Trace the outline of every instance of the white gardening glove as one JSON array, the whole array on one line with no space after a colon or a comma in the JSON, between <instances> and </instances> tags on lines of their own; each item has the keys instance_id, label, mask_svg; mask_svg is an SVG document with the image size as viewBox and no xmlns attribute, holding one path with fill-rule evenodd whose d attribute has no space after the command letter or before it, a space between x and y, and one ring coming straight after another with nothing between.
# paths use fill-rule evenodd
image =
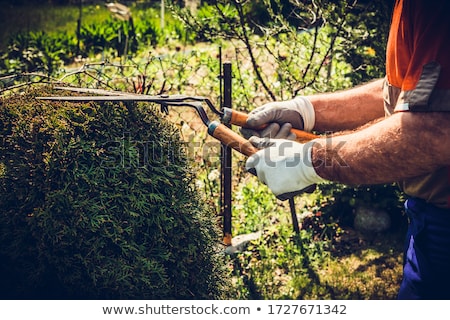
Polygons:
<instances>
[{"instance_id":1,"label":"white gardening glove","mask_svg":"<svg viewBox=\"0 0 450 320\"><path fill-rule=\"evenodd\" d=\"M263 105L250 112L248 116L246 128L241 129L242 135L248 139L252 136L280 139L284 139L295 140L295 135L290 132L291 127L310 132L313 128L315 124L315 112L312 104L306 97L300 96L291 100L271 102ZM263 125L269 125L261 130L254 129Z\"/></svg>"},{"instance_id":2,"label":"white gardening glove","mask_svg":"<svg viewBox=\"0 0 450 320\"><path fill-rule=\"evenodd\" d=\"M282 139L265 139L251 136L250 141L256 148L263 148L248 158L246 162L246 170L252 172L256 171L257 178L269 187L272 192L281 200L285 200L292 196L300 193L308 187L317 183L326 181L317 174L311 162L311 153L314 140L304 144L293 141Z\"/></svg>"}]
</instances>

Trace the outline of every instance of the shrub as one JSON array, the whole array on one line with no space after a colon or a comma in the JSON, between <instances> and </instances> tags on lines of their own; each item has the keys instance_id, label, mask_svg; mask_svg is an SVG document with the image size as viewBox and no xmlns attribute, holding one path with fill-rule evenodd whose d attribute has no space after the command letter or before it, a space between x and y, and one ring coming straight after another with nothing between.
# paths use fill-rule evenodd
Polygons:
<instances>
[{"instance_id":1,"label":"shrub","mask_svg":"<svg viewBox=\"0 0 450 320\"><path fill-rule=\"evenodd\" d=\"M226 283L223 273L222 255L217 244L218 236L215 217L196 190L190 164L183 153L183 146L176 131L147 106L106 103L88 103L78 104L58 102L52 103L35 100L35 96L51 94L51 90L33 89L24 94L3 98L0 109L0 130L2 139L0 146L0 278L1 296L5 298L137 299L214 299L223 297Z\"/></svg>"}]
</instances>

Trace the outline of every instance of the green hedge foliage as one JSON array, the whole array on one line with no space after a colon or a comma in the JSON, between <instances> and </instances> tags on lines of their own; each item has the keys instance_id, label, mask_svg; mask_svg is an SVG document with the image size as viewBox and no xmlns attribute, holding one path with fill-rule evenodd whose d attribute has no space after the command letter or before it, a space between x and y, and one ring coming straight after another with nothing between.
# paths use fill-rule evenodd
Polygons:
<instances>
[{"instance_id":1,"label":"green hedge foliage","mask_svg":"<svg viewBox=\"0 0 450 320\"><path fill-rule=\"evenodd\" d=\"M191 167L183 152L183 145L176 130L160 118L160 113L144 105L125 105L114 103L88 103L46 102L35 100L35 96L52 94L51 89L41 89L0 99L0 296L4 298L75 299L214 299L223 298L227 279L223 275L224 259L218 243L219 236L215 213L205 207L203 197L197 193Z\"/></svg>"}]
</instances>

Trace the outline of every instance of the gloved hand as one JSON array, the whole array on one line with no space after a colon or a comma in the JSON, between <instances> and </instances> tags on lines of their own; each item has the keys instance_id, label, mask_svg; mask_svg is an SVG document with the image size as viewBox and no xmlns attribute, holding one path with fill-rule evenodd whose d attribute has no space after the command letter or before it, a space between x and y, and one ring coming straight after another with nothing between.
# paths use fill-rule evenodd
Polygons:
<instances>
[{"instance_id":1,"label":"gloved hand","mask_svg":"<svg viewBox=\"0 0 450 320\"><path fill-rule=\"evenodd\" d=\"M282 139L295 140L295 135L290 132L290 128L295 128L310 132L313 128L315 123L315 113L312 103L305 97L300 96L291 100L267 103L249 113L247 124L248 128L241 128L241 134L248 139L252 136ZM267 127L261 130L253 129L260 127L268 123Z\"/></svg>"},{"instance_id":2,"label":"gloved hand","mask_svg":"<svg viewBox=\"0 0 450 320\"><path fill-rule=\"evenodd\" d=\"M311 153L314 140L304 144L282 139L265 139L251 136L250 141L256 148L263 148L248 158L246 162L246 171L255 171L259 180L268 186L271 190L279 199L284 200L291 196L296 194L310 186L326 180L317 175L311 161Z\"/></svg>"}]
</instances>

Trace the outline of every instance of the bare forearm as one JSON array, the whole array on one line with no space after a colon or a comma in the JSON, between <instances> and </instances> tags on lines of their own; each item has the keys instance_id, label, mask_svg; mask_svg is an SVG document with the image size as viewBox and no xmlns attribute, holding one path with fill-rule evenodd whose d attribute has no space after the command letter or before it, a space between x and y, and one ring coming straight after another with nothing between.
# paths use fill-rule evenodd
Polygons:
<instances>
[{"instance_id":1,"label":"bare forearm","mask_svg":"<svg viewBox=\"0 0 450 320\"><path fill-rule=\"evenodd\" d=\"M338 131L354 129L364 124L384 116L382 89L383 79L380 79L349 90L332 93L320 94L308 96L308 98L314 106L315 114L315 125L314 130L322 132L329 131Z\"/></svg>"},{"instance_id":2,"label":"bare forearm","mask_svg":"<svg viewBox=\"0 0 450 320\"><path fill-rule=\"evenodd\" d=\"M436 169L450 164L450 113L412 113L406 112L396 114L364 129L348 134L320 139L313 149L312 157L314 166L319 176L326 179L347 184L376 184L393 182L431 172Z\"/></svg>"}]
</instances>

